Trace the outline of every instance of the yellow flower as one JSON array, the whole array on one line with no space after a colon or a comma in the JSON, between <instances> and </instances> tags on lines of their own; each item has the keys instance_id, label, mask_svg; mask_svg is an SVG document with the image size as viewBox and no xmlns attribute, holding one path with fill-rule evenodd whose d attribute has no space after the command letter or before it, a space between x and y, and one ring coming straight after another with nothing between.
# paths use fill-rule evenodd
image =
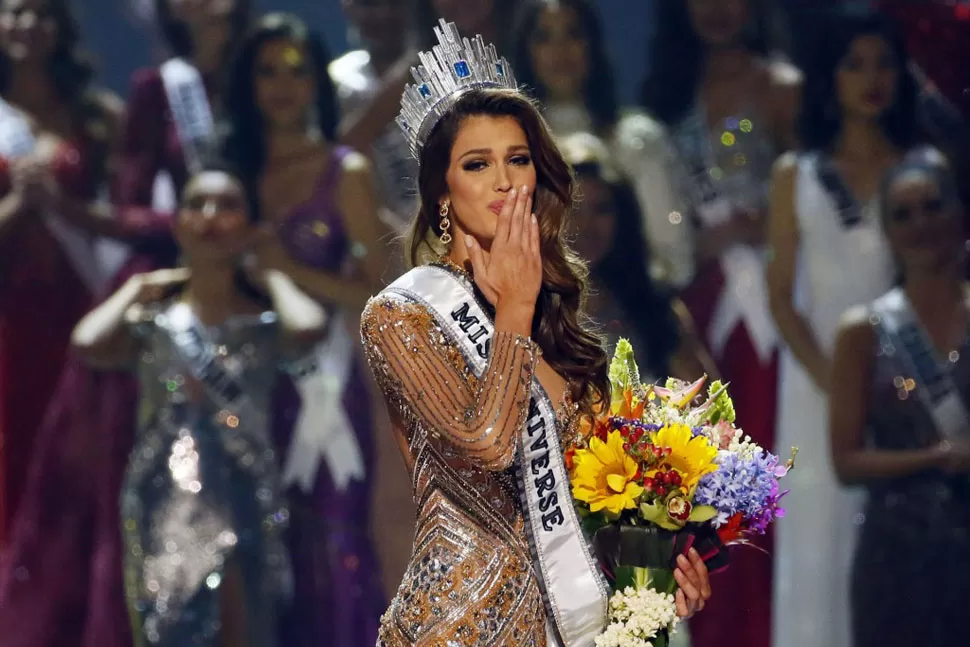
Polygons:
<instances>
[{"instance_id":1,"label":"yellow flower","mask_svg":"<svg viewBox=\"0 0 970 647\"><path fill-rule=\"evenodd\" d=\"M615 515L619 514L622 510L635 508L644 488L633 481L638 471L638 463L623 450L624 439L619 431L609 432L606 443L594 436L589 440L589 449L580 449L576 451L573 460L574 467L571 474L573 496L578 500L589 504L591 512L598 512L604 510Z\"/></svg>"},{"instance_id":2,"label":"yellow flower","mask_svg":"<svg viewBox=\"0 0 970 647\"><path fill-rule=\"evenodd\" d=\"M689 494L693 494L694 489L703 475L714 471L719 467L713 462L717 454L717 448L703 435L694 436L689 426L682 424L667 425L651 435L651 441L655 446L670 451L664 462L680 474L682 488ZM653 470L646 475L652 478L657 472Z\"/></svg>"}]
</instances>

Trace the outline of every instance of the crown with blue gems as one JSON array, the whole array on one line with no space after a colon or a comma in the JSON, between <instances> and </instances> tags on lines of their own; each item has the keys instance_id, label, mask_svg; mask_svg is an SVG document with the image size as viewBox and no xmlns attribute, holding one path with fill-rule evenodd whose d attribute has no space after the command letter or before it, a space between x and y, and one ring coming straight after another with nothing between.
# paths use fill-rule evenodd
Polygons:
<instances>
[{"instance_id":1,"label":"crown with blue gems","mask_svg":"<svg viewBox=\"0 0 970 647\"><path fill-rule=\"evenodd\" d=\"M416 84L407 86L401 100L401 111L396 121L406 135L413 157L418 158L425 142L435 125L455 104L462 95L471 90L485 88L518 89L515 77L506 59L498 56L494 45L486 45L479 34L472 40L461 37L455 25L440 18L439 26L434 28L439 44L433 47L432 51L419 53L420 66L410 69Z\"/></svg>"}]
</instances>

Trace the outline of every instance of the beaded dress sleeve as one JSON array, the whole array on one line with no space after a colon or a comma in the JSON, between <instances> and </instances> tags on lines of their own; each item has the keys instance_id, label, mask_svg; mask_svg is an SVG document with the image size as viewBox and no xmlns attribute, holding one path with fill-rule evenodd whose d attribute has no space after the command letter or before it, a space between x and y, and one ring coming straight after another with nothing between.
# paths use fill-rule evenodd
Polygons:
<instances>
[{"instance_id":1,"label":"beaded dress sleeve","mask_svg":"<svg viewBox=\"0 0 970 647\"><path fill-rule=\"evenodd\" d=\"M489 471L505 470L511 463L515 452L515 432L525 423L538 348L531 340L508 332L496 332L492 339L489 361L480 379L474 375L457 349L437 325L432 315L424 306L383 294L371 301L362 315L362 337L368 361L392 411L409 425L446 440L470 461Z\"/></svg>"}]
</instances>

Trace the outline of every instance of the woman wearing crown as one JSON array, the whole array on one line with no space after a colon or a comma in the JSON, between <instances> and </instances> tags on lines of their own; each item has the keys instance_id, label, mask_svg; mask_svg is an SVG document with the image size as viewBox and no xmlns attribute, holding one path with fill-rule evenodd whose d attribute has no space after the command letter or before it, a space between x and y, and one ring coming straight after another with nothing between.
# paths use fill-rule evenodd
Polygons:
<instances>
[{"instance_id":1,"label":"woman wearing crown","mask_svg":"<svg viewBox=\"0 0 970 647\"><path fill-rule=\"evenodd\" d=\"M398 120L419 162L420 209L411 226L407 260L413 268L369 303L362 318L362 336L368 360L382 389L412 481L418 516L412 557L402 583L382 623L379 645L591 646L605 624L608 592L573 510L562 452L563 440L600 398L608 397L607 359L600 340L581 326L586 269L563 241L563 229L572 198L572 176L535 106L518 91L509 65L479 38L461 40L454 26L441 20L437 45L414 72L416 84L407 88ZM710 592L706 570L699 559L678 570L678 610L686 617L702 607Z\"/></svg>"}]
</instances>

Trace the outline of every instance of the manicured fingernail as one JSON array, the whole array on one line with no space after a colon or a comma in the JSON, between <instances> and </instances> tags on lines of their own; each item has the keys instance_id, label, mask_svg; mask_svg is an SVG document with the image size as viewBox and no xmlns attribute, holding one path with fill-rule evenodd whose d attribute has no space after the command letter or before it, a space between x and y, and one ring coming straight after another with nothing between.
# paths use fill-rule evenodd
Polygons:
<instances>
[{"instance_id":1,"label":"manicured fingernail","mask_svg":"<svg viewBox=\"0 0 970 647\"><path fill-rule=\"evenodd\" d=\"M678 564L682 566L688 566L689 564L687 558L682 555L679 555L677 559Z\"/></svg>"},{"instance_id":2,"label":"manicured fingernail","mask_svg":"<svg viewBox=\"0 0 970 647\"><path fill-rule=\"evenodd\" d=\"M473 239L470 237L465 237L464 240L465 244L467 248L472 248L472 247L474 243Z\"/></svg>"},{"instance_id":3,"label":"manicured fingernail","mask_svg":"<svg viewBox=\"0 0 970 647\"><path fill-rule=\"evenodd\" d=\"M509 193L509 196L514 198L516 196L517 192L515 188L512 188Z\"/></svg>"},{"instance_id":4,"label":"manicured fingernail","mask_svg":"<svg viewBox=\"0 0 970 647\"><path fill-rule=\"evenodd\" d=\"M529 188L527 185L523 185L522 189L522 193L524 196L529 194Z\"/></svg>"},{"instance_id":5,"label":"manicured fingernail","mask_svg":"<svg viewBox=\"0 0 970 647\"><path fill-rule=\"evenodd\" d=\"M531 216L531 220L533 224L537 224L537 219L536 214L533 213Z\"/></svg>"},{"instance_id":6,"label":"manicured fingernail","mask_svg":"<svg viewBox=\"0 0 970 647\"><path fill-rule=\"evenodd\" d=\"M699 557L699 555L698 551L694 548L692 546L689 551L692 556Z\"/></svg>"}]
</instances>

